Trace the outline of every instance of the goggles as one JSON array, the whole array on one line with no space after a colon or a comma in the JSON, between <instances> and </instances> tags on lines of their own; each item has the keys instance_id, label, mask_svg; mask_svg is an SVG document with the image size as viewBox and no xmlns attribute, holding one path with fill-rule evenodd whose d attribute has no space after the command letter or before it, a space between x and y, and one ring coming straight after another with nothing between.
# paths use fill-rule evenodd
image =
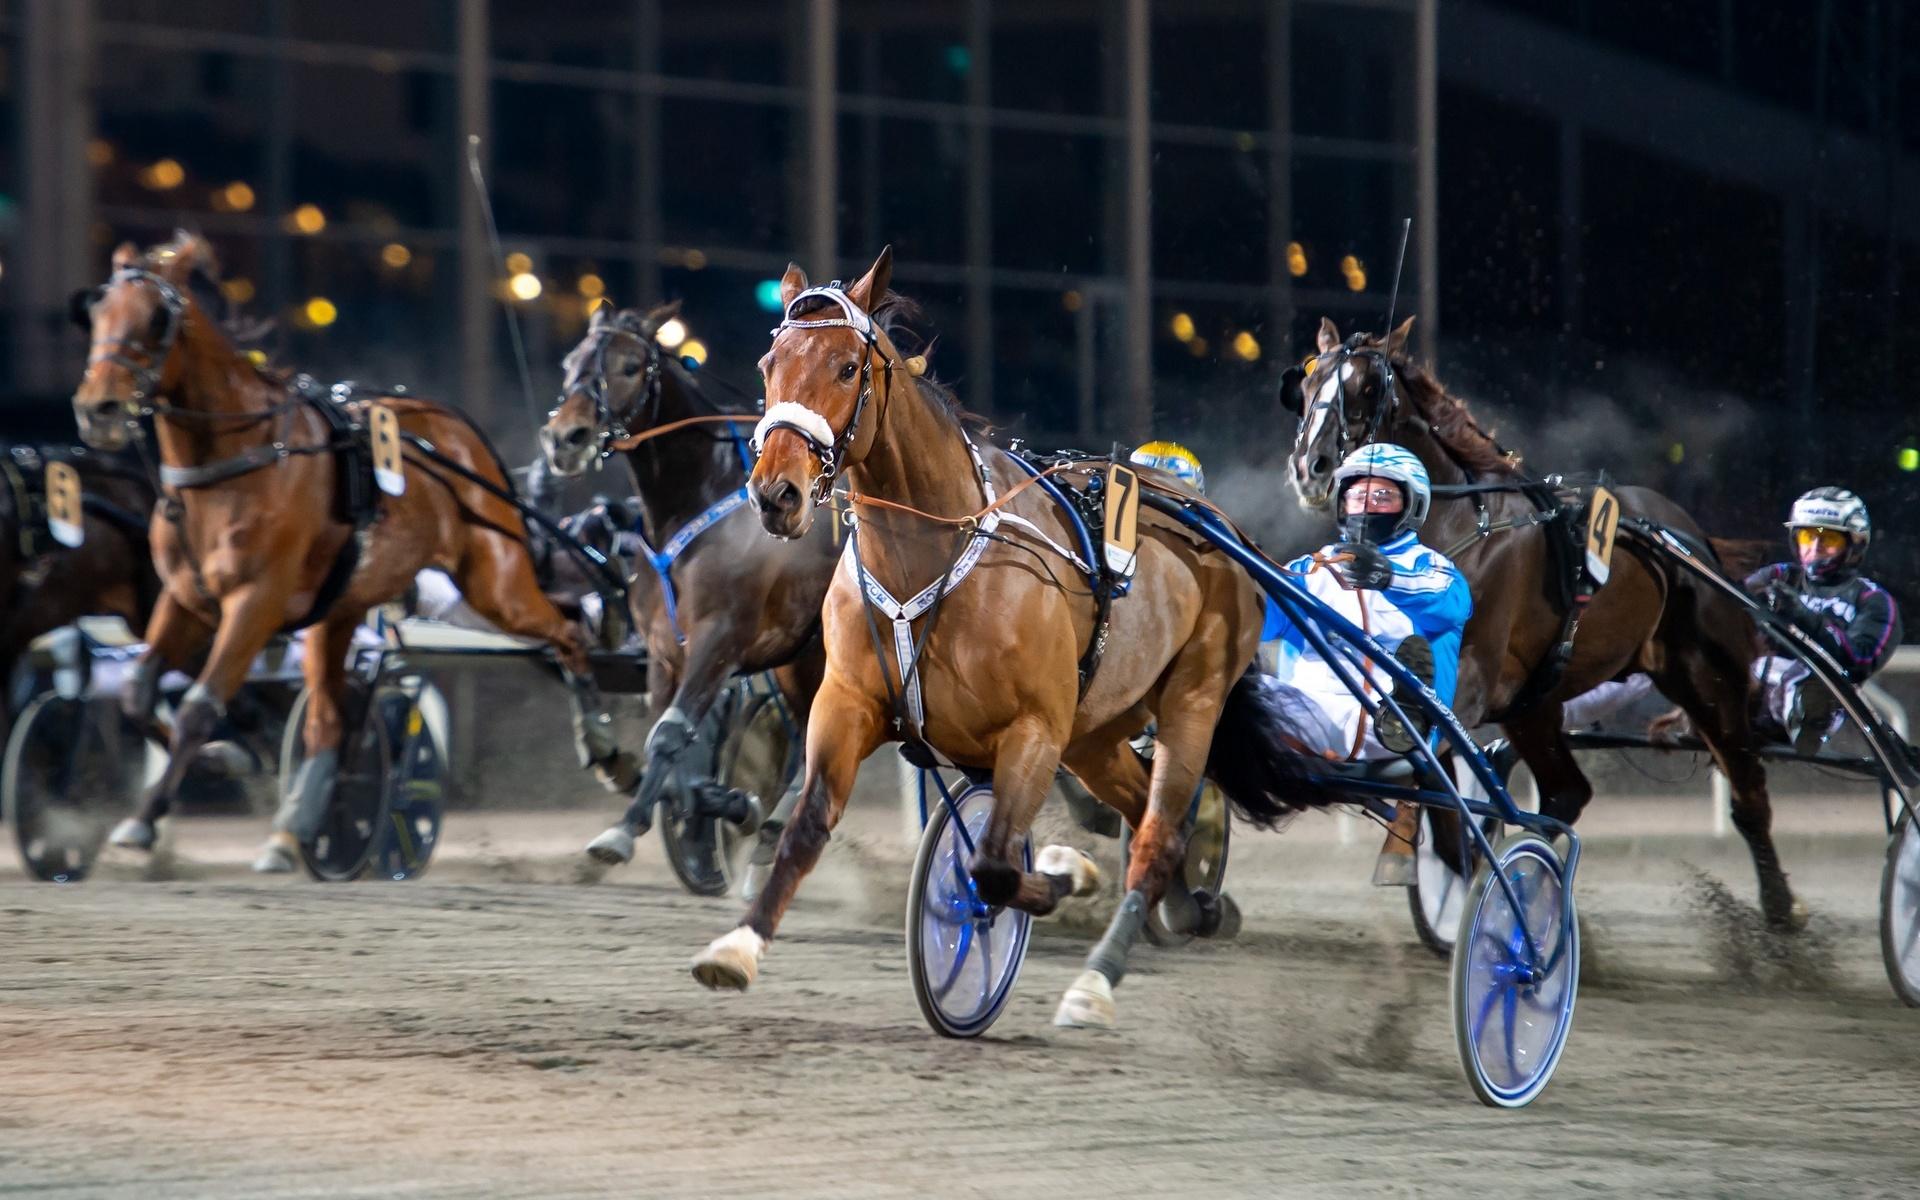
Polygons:
<instances>
[{"instance_id":1,"label":"goggles","mask_svg":"<svg viewBox=\"0 0 1920 1200\"><path fill-rule=\"evenodd\" d=\"M1369 488L1351 486L1343 494L1343 501L1347 508L1353 509L1363 501L1378 505L1398 504L1403 500L1403 493L1399 487L1391 484Z\"/></svg>"},{"instance_id":2,"label":"goggles","mask_svg":"<svg viewBox=\"0 0 1920 1200\"><path fill-rule=\"evenodd\" d=\"M1798 549L1803 550L1814 547L1828 553L1838 553L1848 547L1850 539L1847 534L1840 530L1818 527L1797 527L1792 532L1793 542Z\"/></svg>"}]
</instances>

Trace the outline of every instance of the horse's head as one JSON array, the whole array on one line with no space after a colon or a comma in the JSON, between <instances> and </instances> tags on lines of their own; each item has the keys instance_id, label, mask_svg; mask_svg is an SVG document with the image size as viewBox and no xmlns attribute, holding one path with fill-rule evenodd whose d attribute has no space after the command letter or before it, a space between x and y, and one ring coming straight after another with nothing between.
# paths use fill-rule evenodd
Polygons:
<instances>
[{"instance_id":1,"label":"horse's head","mask_svg":"<svg viewBox=\"0 0 1920 1200\"><path fill-rule=\"evenodd\" d=\"M159 396L177 388L183 368L182 333L196 311L189 287L196 276L211 279L215 271L211 249L204 239L181 231L174 239L143 254L133 243L124 243L112 254L112 273L106 283L74 293L70 301L70 318L91 335L87 366L72 401L80 435L87 444L106 451L124 448L137 421Z\"/></svg>"},{"instance_id":2,"label":"horse's head","mask_svg":"<svg viewBox=\"0 0 1920 1200\"><path fill-rule=\"evenodd\" d=\"M1281 403L1301 418L1295 444L1289 456L1290 478L1303 508L1323 511L1330 503L1334 470L1348 453L1371 441L1389 440L1404 421L1415 415L1397 386L1395 363L1402 358L1414 319L1410 317L1385 338L1359 332L1343 341L1331 319L1323 318L1317 336L1317 354L1283 374Z\"/></svg>"},{"instance_id":3,"label":"horse's head","mask_svg":"<svg viewBox=\"0 0 1920 1200\"><path fill-rule=\"evenodd\" d=\"M561 476L581 475L597 456L608 453L611 442L654 425L659 420L663 354L655 339L660 329L680 311L679 300L646 311L626 310L610 315L606 307L595 309L586 335L563 360L564 380L558 402L540 432L540 444L550 467Z\"/></svg>"},{"instance_id":4,"label":"horse's head","mask_svg":"<svg viewBox=\"0 0 1920 1200\"><path fill-rule=\"evenodd\" d=\"M862 419L874 395L876 377L885 376L896 355L871 313L886 294L891 272L891 251L888 247L861 279L843 288L838 282L812 288L799 266L789 265L780 285L785 314L769 351L759 362L766 389L766 411L754 434L759 458L749 481L749 494L767 530L780 537L799 537L810 529L814 507L825 500L839 471L862 460L872 445L879 418Z\"/></svg>"}]
</instances>

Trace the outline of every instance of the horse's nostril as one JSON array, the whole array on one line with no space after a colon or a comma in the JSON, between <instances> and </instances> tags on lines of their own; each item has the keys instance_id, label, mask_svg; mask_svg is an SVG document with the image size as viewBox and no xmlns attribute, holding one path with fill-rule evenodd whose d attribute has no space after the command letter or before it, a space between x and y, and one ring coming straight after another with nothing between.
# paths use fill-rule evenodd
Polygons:
<instances>
[{"instance_id":1,"label":"horse's nostril","mask_svg":"<svg viewBox=\"0 0 1920 1200\"><path fill-rule=\"evenodd\" d=\"M766 490L766 498L777 511L784 513L791 513L798 507L800 499L800 490L791 481L779 480Z\"/></svg>"},{"instance_id":2,"label":"horse's nostril","mask_svg":"<svg viewBox=\"0 0 1920 1200\"><path fill-rule=\"evenodd\" d=\"M583 426L574 426L564 437L563 444L571 448L582 448L587 444L590 438L590 431Z\"/></svg>"},{"instance_id":3,"label":"horse's nostril","mask_svg":"<svg viewBox=\"0 0 1920 1200\"><path fill-rule=\"evenodd\" d=\"M1331 460L1324 456L1316 456L1310 464L1310 474L1315 477L1327 474L1332 468Z\"/></svg>"}]
</instances>

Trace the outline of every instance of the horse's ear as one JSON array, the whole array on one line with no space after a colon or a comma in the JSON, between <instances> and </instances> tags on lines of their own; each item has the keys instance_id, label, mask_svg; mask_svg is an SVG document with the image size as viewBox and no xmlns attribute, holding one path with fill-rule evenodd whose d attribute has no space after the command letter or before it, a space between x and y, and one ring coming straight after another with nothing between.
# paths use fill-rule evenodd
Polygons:
<instances>
[{"instance_id":1,"label":"horse's ear","mask_svg":"<svg viewBox=\"0 0 1920 1200\"><path fill-rule=\"evenodd\" d=\"M204 236L182 229L176 229L172 246L175 262L184 279L196 272L206 275L209 280L218 282L219 274L218 261L211 245Z\"/></svg>"},{"instance_id":2,"label":"horse's ear","mask_svg":"<svg viewBox=\"0 0 1920 1200\"><path fill-rule=\"evenodd\" d=\"M1282 374L1280 384L1280 402L1283 407L1297 416L1303 416L1305 404L1303 387L1306 371L1302 365L1295 364L1288 367Z\"/></svg>"},{"instance_id":3,"label":"horse's ear","mask_svg":"<svg viewBox=\"0 0 1920 1200\"><path fill-rule=\"evenodd\" d=\"M660 328L680 312L682 304L682 300L676 299L651 308L642 318L638 329L641 336L650 340L656 335Z\"/></svg>"},{"instance_id":4,"label":"horse's ear","mask_svg":"<svg viewBox=\"0 0 1920 1200\"><path fill-rule=\"evenodd\" d=\"M1389 335L1386 342L1386 349L1389 359L1404 357L1405 350L1415 318L1410 315L1395 329Z\"/></svg>"},{"instance_id":5,"label":"horse's ear","mask_svg":"<svg viewBox=\"0 0 1920 1200\"><path fill-rule=\"evenodd\" d=\"M891 246L882 249L874 264L864 276L847 289L848 297L862 309L870 313L886 293L890 282L892 262Z\"/></svg>"},{"instance_id":6,"label":"horse's ear","mask_svg":"<svg viewBox=\"0 0 1920 1200\"><path fill-rule=\"evenodd\" d=\"M598 332L602 330L609 324L611 304L603 301L596 304L590 313L589 332Z\"/></svg>"},{"instance_id":7,"label":"horse's ear","mask_svg":"<svg viewBox=\"0 0 1920 1200\"><path fill-rule=\"evenodd\" d=\"M1323 317L1317 333L1317 346L1320 353L1329 353L1339 348L1341 344L1340 334L1337 327L1329 317Z\"/></svg>"},{"instance_id":8,"label":"horse's ear","mask_svg":"<svg viewBox=\"0 0 1920 1200\"><path fill-rule=\"evenodd\" d=\"M92 307L99 299L103 289L97 286L78 290L69 297L68 313L70 321L81 329L90 332L92 327Z\"/></svg>"},{"instance_id":9,"label":"horse's ear","mask_svg":"<svg viewBox=\"0 0 1920 1200\"><path fill-rule=\"evenodd\" d=\"M111 257L111 265L116 270L124 269L135 265L138 261L141 253L138 246L132 241L124 241L115 248Z\"/></svg>"},{"instance_id":10,"label":"horse's ear","mask_svg":"<svg viewBox=\"0 0 1920 1200\"><path fill-rule=\"evenodd\" d=\"M783 310L792 303L795 298L809 286L809 281L805 272L796 264L790 262L781 280L781 295Z\"/></svg>"}]
</instances>

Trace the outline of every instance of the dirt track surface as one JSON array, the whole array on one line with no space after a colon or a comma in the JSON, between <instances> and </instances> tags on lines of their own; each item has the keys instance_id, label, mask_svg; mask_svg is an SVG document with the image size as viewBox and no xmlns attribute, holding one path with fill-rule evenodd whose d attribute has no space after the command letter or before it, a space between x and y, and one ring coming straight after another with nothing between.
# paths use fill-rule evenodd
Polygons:
<instances>
[{"instance_id":1,"label":"dirt track surface","mask_svg":"<svg viewBox=\"0 0 1920 1200\"><path fill-rule=\"evenodd\" d=\"M173 882L144 882L125 869L66 890L1 876L0 1194L112 1197L1236 1195L1912 1195L1919 1172L1920 1015L1895 1003L1881 973L1874 924L1880 857L1870 800L1785 814L1789 827L1854 831L1783 838L1787 866L1818 915L1810 935L1778 952L1686 864L1750 900L1752 876L1739 843L1692 832L1697 809L1628 804L1594 819L1580 885L1589 959L1571 1043L1555 1083L1530 1111L1498 1113L1475 1103L1456 1065L1443 964L1415 942L1402 893L1364 886L1376 840L1314 816L1281 836L1239 833L1232 877L1248 923L1238 943L1140 952L1120 994L1122 1029L1109 1035L1055 1031L1050 1013L1087 949L1084 929L1043 924L1012 1005L986 1039L951 1043L925 1029L910 993L899 927L908 858L892 811L851 818L746 996L706 994L685 973L690 954L733 923L737 905L681 894L648 844L634 865L587 887L571 852L601 826L597 814L453 815L443 858L429 879L402 885L257 881L243 871L254 824L206 819L183 823Z\"/></svg>"}]
</instances>

